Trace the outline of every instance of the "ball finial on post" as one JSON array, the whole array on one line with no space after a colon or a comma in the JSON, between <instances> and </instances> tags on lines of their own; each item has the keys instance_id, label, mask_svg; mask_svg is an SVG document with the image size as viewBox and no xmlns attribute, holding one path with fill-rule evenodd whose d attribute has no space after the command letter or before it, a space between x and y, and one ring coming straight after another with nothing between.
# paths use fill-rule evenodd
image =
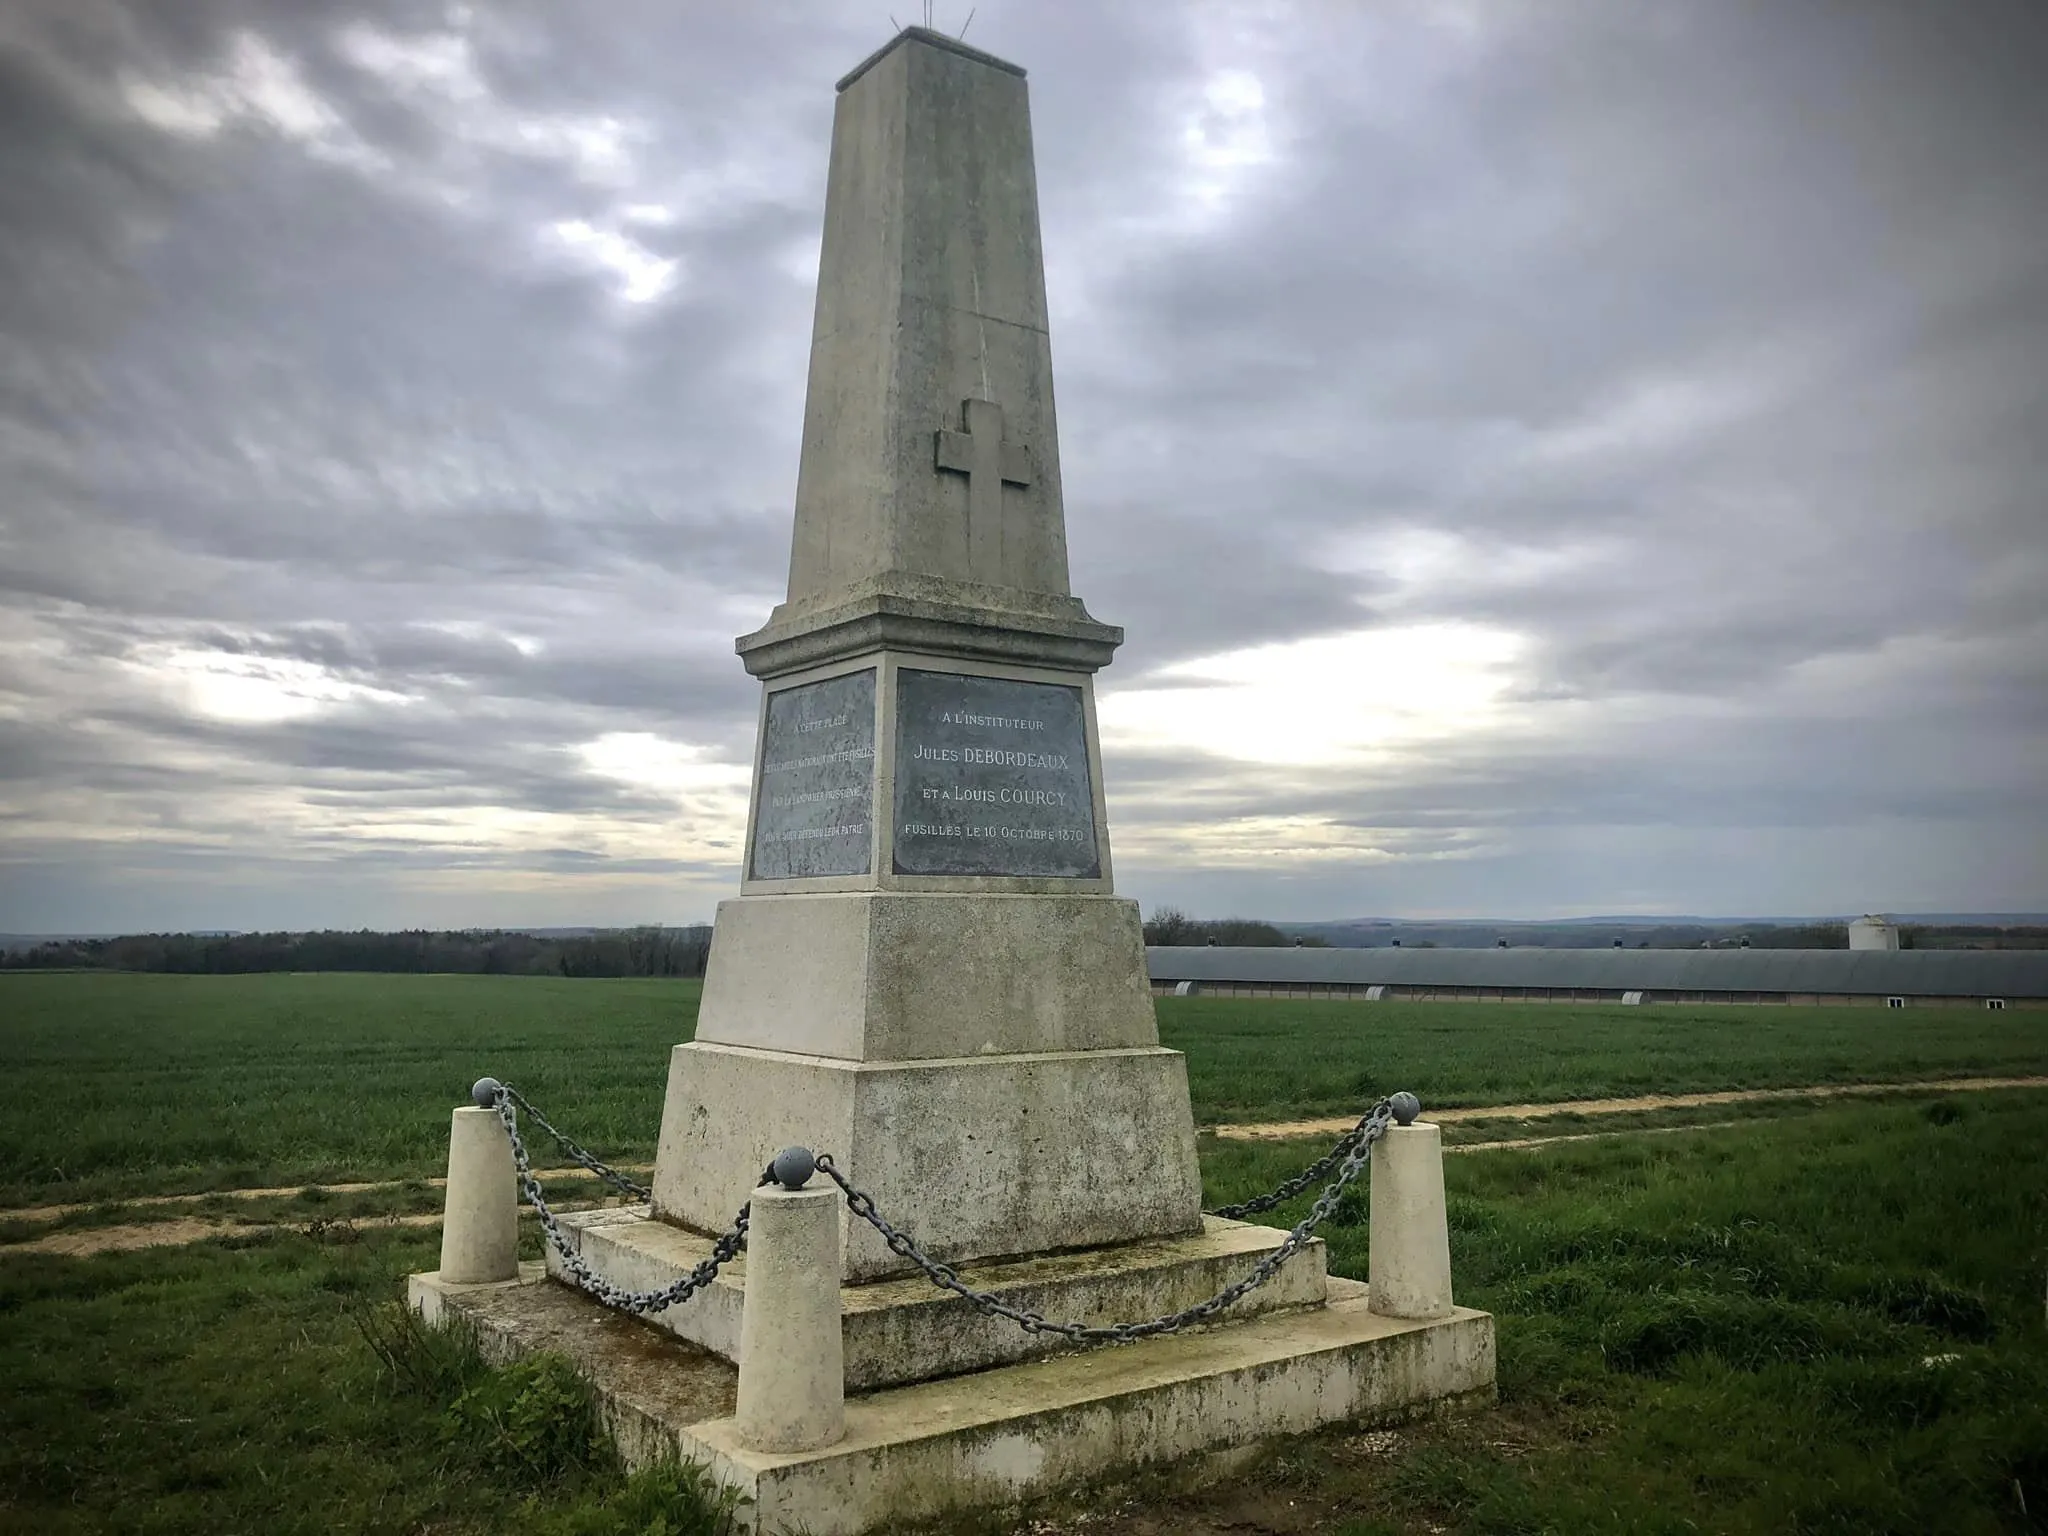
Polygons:
<instances>
[{"instance_id":1,"label":"ball finial on post","mask_svg":"<svg viewBox=\"0 0 2048 1536\"><path fill-rule=\"evenodd\" d=\"M1389 1100L1389 1106L1397 1123L1404 1127L1414 1124L1421 1111L1421 1107L1418 1097L1413 1093L1406 1090L1393 1094Z\"/></svg>"},{"instance_id":2,"label":"ball finial on post","mask_svg":"<svg viewBox=\"0 0 2048 1536\"><path fill-rule=\"evenodd\" d=\"M496 1109L504 1086L495 1078L486 1076L476 1081L471 1090L471 1098L477 1107L485 1109Z\"/></svg>"},{"instance_id":3,"label":"ball finial on post","mask_svg":"<svg viewBox=\"0 0 2048 1536\"><path fill-rule=\"evenodd\" d=\"M771 1183L785 1190L801 1190L817 1168L816 1157L807 1147L795 1146L780 1151L769 1165L764 1183Z\"/></svg>"}]
</instances>

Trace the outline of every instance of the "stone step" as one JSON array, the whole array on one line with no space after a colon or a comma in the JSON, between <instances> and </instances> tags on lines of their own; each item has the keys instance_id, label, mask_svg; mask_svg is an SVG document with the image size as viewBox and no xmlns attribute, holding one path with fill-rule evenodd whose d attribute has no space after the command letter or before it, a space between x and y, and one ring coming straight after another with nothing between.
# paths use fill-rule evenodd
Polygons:
<instances>
[{"instance_id":1,"label":"stone step","mask_svg":"<svg viewBox=\"0 0 2048 1536\"><path fill-rule=\"evenodd\" d=\"M433 1273L411 1277L411 1296L429 1318L452 1314L468 1321L493 1357L506 1358L544 1348L562 1352L594 1383L629 1466L677 1453L700 1461L755 1502L749 1514L760 1531L803 1530L815 1536L855 1536L885 1523L938 1519L953 1511L1004 1505L1055 1490L1195 1457L1187 1475L1214 1474L1265 1440L1343 1422L1382 1423L1491 1402L1494 1395L1494 1319L1466 1308L1424 1323L1370 1313L1365 1285L1331 1278L1324 1307L878 1391L846 1401L846 1437L823 1450L771 1456L746 1450L733 1436L733 1367L701 1350L622 1320L526 1266L521 1280L498 1286L446 1286Z\"/></svg>"},{"instance_id":2,"label":"stone step","mask_svg":"<svg viewBox=\"0 0 2048 1536\"><path fill-rule=\"evenodd\" d=\"M964 1283L1054 1320L1100 1325L1143 1320L1172 1313L1216 1294L1244 1276L1285 1239L1278 1230L1205 1216L1199 1234L961 1267ZM855 1392L998 1366L1075 1347L1060 1335L1028 1334L1011 1322L989 1316L920 1275L841 1288L846 1389ZM710 1256L711 1240L649 1217L645 1206L563 1215L562 1230L584 1261L612 1284L635 1292L665 1288ZM657 1325L730 1361L738 1358L745 1264L744 1254L723 1269L712 1285L685 1302L648 1316ZM1325 1294L1325 1247L1316 1238L1266 1283L1223 1314L1231 1321L1321 1305ZM560 1257L549 1251L549 1272L559 1275Z\"/></svg>"}]
</instances>

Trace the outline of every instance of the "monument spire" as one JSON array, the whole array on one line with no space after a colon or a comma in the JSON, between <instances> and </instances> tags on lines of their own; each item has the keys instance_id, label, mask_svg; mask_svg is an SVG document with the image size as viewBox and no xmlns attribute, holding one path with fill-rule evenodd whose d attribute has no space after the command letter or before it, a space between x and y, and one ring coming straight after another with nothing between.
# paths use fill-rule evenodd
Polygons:
<instances>
[{"instance_id":1,"label":"monument spire","mask_svg":"<svg viewBox=\"0 0 2048 1536\"><path fill-rule=\"evenodd\" d=\"M1036 185L1024 70L925 26L905 29L838 83L787 599L764 629L739 641L750 671L769 677L873 640L901 638L914 608L916 639L950 652L1096 669L1110 658L1122 631L1094 622L1070 591Z\"/></svg>"},{"instance_id":2,"label":"monument spire","mask_svg":"<svg viewBox=\"0 0 2048 1536\"><path fill-rule=\"evenodd\" d=\"M765 686L741 894L720 905L695 1038L675 1053L652 1199L657 1216L703 1228L760 1169L755 1143L785 1116L858 1161L883 1192L914 1181L924 1197L922 1237L950 1260L1187 1234L1199 1229L1199 1182L1183 1060L1157 1043L1136 904L1115 896L1092 681L1123 633L1093 620L1070 592L1028 103L1022 69L926 28L907 28L839 82L787 601L738 649ZM846 1249L849 1280L897 1272L902 1259L857 1231ZM1117 1170L1141 1146L1149 1175L1133 1182Z\"/></svg>"}]
</instances>

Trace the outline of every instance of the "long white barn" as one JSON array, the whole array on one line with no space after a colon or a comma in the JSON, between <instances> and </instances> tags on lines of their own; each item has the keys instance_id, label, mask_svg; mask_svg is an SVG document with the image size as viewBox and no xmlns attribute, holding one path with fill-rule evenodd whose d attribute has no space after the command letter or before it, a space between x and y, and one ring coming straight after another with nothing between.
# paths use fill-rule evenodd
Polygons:
<instances>
[{"instance_id":1,"label":"long white barn","mask_svg":"<svg viewBox=\"0 0 2048 1536\"><path fill-rule=\"evenodd\" d=\"M1430 1000L1689 1003L1865 1004L1879 1006L2034 1006L2048 1004L2048 951L1725 950L1210 947L1154 946L1146 951L1154 992L1218 995Z\"/></svg>"}]
</instances>

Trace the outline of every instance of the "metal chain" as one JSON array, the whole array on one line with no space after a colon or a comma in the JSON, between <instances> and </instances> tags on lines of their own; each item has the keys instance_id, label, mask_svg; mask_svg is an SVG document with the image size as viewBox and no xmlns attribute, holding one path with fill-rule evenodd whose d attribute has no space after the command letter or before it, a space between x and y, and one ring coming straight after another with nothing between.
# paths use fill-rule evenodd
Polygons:
<instances>
[{"instance_id":1,"label":"metal chain","mask_svg":"<svg viewBox=\"0 0 2048 1536\"><path fill-rule=\"evenodd\" d=\"M852 1185L840 1172L830 1154L819 1154L815 1165L843 1191L849 1210L876 1230L892 1252L916 1265L934 1285L962 1297L983 1314L1006 1319L1031 1334L1053 1333L1077 1342L1124 1341L1173 1333L1211 1318L1272 1278L1310 1239L1318 1225L1333 1211L1345 1189L1367 1171L1371 1145L1383 1135L1394 1118L1391 1101L1381 1100L1343 1140L1342 1166L1307 1214L1272 1251L1241 1279L1213 1296L1180 1311L1143 1322L1100 1326L1048 1319L1039 1313L1011 1306L992 1293L977 1291L963 1282L954 1268L928 1257L910 1237L882 1217L872 1198ZM1334 1152L1317 1166L1325 1166L1340 1153ZM1306 1176L1294 1182L1306 1187Z\"/></svg>"},{"instance_id":2,"label":"metal chain","mask_svg":"<svg viewBox=\"0 0 2048 1536\"><path fill-rule=\"evenodd\" d=\"M659 1311L691 1297L712 1282L721 1267L745 1248L750 1216L750 1204L741 1206L732 1229L714 1242L711 1255L687 1275L662 1290L641 1292L622 1290L593 1271L566 1238L531 1169L529 1156L517 1125L517 1107L522 1107L586 1167L617 1184L621 1178L561 1135L513 1089L499 1083L493 1105L508 1135L520 1188L534 1208L547 1239L561 1259L562 1269L577 1286L605 1305L636 1314Z\"/></svg>"},{"instance_id":3,"label":"metal chain","mask_svg":"<svg viewBox=\"0 0 2048 1536\"><path fill-rule=\"evenodd\" d=\"M639 1200L646 1200L652 1195L649 1189L604 1163L560 1131L526 1099L510 1086L500 1083L499 1091L551 1137L571 1160L614 1188Z\"/></svg>"},{"instance_id":4,"label":"metal chain","mask_svg":"<svg viewBox=\"0 0 2048 1536\"><path fill-rule=\"evenodd\" d=\"M1284 1182L1268 1194L1233 1205L1221 1207L1208 1214L1227 1219L1237 1219L1269 1210L1297 1196L1340 1164L1351 1152L1377 1115L1389 1110L1390 1100L1383 1100L1364 1116L1335 1142L1329 1152L1294 1177Z\"/></svg>"},{"instance_id":5,"label":"metal chain","mask_svg":"<svg viewBox=\"0 0 2048 1536\"><path fill-rule=\"evenodd\" d=\"M1257 1214L1292 1199L1335 1168L1338 1174L1285 1239L1242 1278L1217 1294L1180 1311L1142 1322L1099 1326L1050 1319L968 1286L952 1267L926 1256L913 1239L882 1217L872 1198L846 1180L829 1154L818 1154L816 1165L843 1193L850 1211L875 1229L892 1252L912 1262L937 1286L962 1297L982 1313L1006 1319L1031 1334L1052 1333L1077 1342L1122 1341L1173 1333L1207 1320L1264 1284L1304 1247L1347 1189L1369 1167L1370 1149L1394 1120L1391 1101L1382 1099L1313 1164L1266 1195L1209 1213L1227 1220ZM649 1197L648 1189L606 1165L560 1131L511 1086L499 1083L492 1103L508 1135L520 1188L535 1210L547 1238L573 1283L602 1303L634 1314L658 1311L687 1299L712 1282L722 1266L745 1248L752 1206L743 1204L730 1231L714 1242L712 1254L687 1275L661 1291L624 1291L592 1270L564 1235L535 1175L516 1119L522 1109L576 1163L615 1188L642 1200Z\"/></svg>"}]
</instances>

